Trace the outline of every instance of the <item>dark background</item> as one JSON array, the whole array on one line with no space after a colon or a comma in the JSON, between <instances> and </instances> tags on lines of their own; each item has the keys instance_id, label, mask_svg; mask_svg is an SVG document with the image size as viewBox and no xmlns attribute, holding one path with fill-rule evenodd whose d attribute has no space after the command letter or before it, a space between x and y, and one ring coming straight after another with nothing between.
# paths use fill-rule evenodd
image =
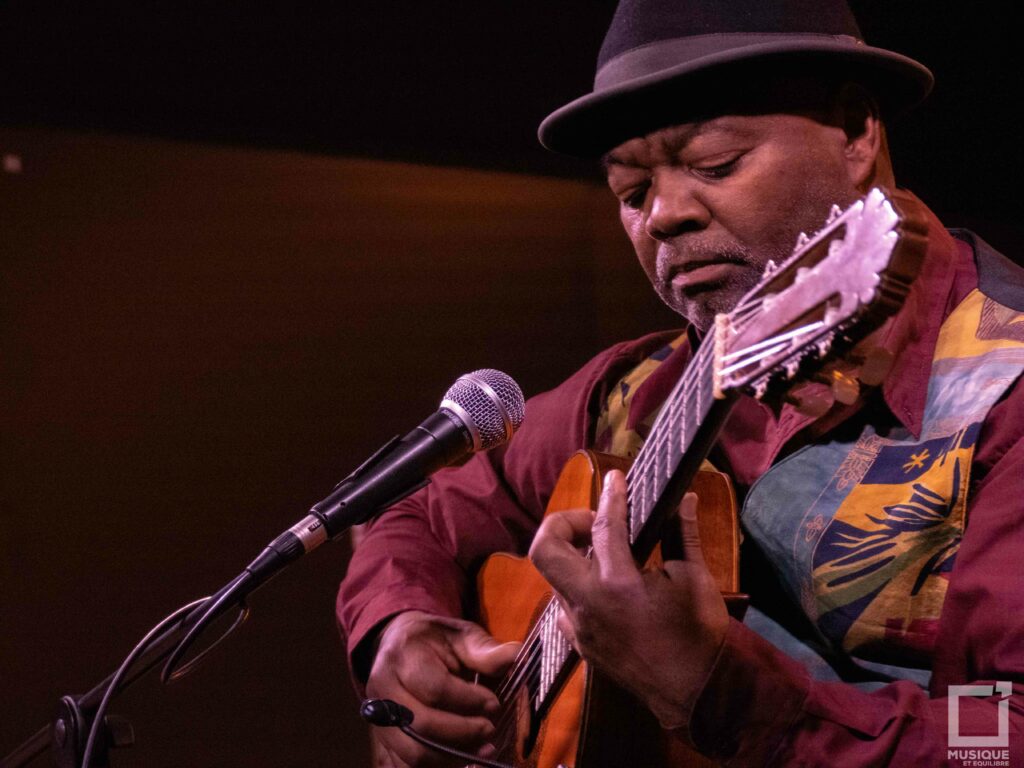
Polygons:
<instances>
[{"instance_id":1,"label":"dark background","mask_svg":"<svg viewBox=\"0 0 1024 768\"><path fill-rule=\"evenodd\" d=\"M0 4L0 408L0 754L5 754L46 720L60 694L80 692L111 670L150 625L176 606L216 588L383 440L424 418L456 374L481 366L503 367L531 393L552 385L602 346L674 322L649 295L614 219L614 205L591 164L553 156L536 147L534 128L547 112L586 90L612 3L591 1L488 3L24 2ZM139 684L114 708L135 723L140 744L115 756L115 766L366 765L369 756L333 623L332 598L348 557L346 543L331 544L268 586L254 600L254 619L196 675L163 692L152 680ZM1015 125L1022 79L1010 24L996 4L853 3L868 41L917 57L935 69L938 85L929 103L891 129L897 176L951 224L968 224L1015 257L1024 238L1017 179L1023 167Z\"/></svg>"},{"instance_id":2,"label":"dark background","mask_svg":"<svg viewBox=\"0 0 1024 768\"><path fill-rule=\"evenodd\" d=\"M535 144L535 127L548 112L589 89L596 52L615 3L604 0L497 2L202 2L194 1L86 3L8 0L0 8L0 120L8 124L41 124L338 154L351 154L592 178L591 165L553 156ZM1016 132L1006 127L1019 106L1022 78L1013 30L1003 6L992 1L967 4L950 2L855 0L851 3L868 42L916 57L934 69L938 85L930 101L894 129L893 142L900 178L927 196L939 212L1018 216L1021 202L1015 191L1021 161Z\"/></svg>"}]
</instances>

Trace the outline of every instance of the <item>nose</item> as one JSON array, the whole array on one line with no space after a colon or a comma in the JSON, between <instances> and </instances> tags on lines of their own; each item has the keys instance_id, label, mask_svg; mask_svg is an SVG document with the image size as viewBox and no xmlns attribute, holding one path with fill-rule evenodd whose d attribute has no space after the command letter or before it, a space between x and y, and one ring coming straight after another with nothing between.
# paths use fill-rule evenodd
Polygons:
<instances>
[{"instance_id":1,"label":"nose","mask_svg":"<svg viewBox=\"0 0 1024 768\"><path fill-rule=\"evenodd\" d=\"M710 212L697 193L697 181L688 175L683 168L661 168L653 176L651 182L651 205L646 224L647 235L657 240L665 240L687 232L701 230L709 225L711 218Z\"/></svg>"}]
</instances>

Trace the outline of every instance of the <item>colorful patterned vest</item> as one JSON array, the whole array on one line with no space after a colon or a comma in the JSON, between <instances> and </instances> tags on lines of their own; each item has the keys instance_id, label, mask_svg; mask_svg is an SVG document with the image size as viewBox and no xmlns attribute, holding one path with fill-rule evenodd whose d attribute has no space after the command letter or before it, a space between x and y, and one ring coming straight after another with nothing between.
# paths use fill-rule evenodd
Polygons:
<instances>
[{"instance_id":1,"label":"colorful patterned vest","mask_svg":"<svg viewBox=\"0 0 1024 768\"><path fill-rule=\"evenodd\" d=\"M899 424L882 435L871 425L857 435L804 446L770 468L749 490L741 515L743 527L767 555L785 588L834 649L867 662L928 669L944 597L965 524L972 457L982 424L992 406L1024 370L1024 316L974 289L944 321L937 339L921 433L917 438ZM636 424L629 420L630 397L671 350L661 350L628 374L609 396L597 425L598 448L623 455L635 455L655 414Z\"/></svg>"}]
</instances>

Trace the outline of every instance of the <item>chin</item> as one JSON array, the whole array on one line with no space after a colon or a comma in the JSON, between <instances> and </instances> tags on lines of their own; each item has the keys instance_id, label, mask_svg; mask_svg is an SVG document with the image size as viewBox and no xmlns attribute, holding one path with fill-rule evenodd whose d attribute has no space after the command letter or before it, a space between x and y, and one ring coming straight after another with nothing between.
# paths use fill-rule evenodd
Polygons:
<instances>
[{"instance_id":1,"label":"chin","mask_svg":"<svg viewBox=\"0 0 1024 768\"><path fill-rule=\"evenodd\" d=\"M730 312L747 290L738 290L733 286L729 288L710 288L689 296L677 294L673 292L660 293L662 299L669 307L702 331L707 331L712 325L717 314Z\"/></svg>"}]
</instances>

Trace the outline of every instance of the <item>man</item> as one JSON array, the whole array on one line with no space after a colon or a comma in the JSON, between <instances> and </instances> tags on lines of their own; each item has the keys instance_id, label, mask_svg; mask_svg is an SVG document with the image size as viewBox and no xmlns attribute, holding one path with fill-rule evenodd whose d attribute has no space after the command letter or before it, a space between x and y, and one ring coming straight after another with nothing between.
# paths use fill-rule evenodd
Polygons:
<instances>
[{"instance_id":1,"label":"man","mask_svg":"<svg viewBox=\"0 0 1024 768\"><path fill-rule=\"evenodd\" d=\"M732 477L745 503L741 518L757 579L744 584L754 606L745 624L731 618L700 557L691 496L679 513L683 558L647 575L636 570L626 542L624 477L610 472L596 513L581 509L549 517L532 538L561 465L575 449L594 446L633 456L657 407L717 312L728 311L765 269L788 254L799 232L819 228L833 202L844 206L875 186L895 188L880 116L913 106L931 87L927 69L903 56L865 46L844 3L623 1L617 10L600 56L595 90L551 115L541 127L541 140L552 149L603 158L624 226L654 290L692 324L687 334L659 335L619 345L601 354L560 387L529 402L526 424L510 445L437 477L435 484L382 517L357 552L339 597L339 620L348 638L354 671L369 695L395 699L414 709L418 729L436 739L489 754L498 699L469 677L498 674L515 658L517 644L500 645L462 615L475 570L489 553L527 549L565 606L564 630L586 659L633 693L669 729L714 759L740 764L932 765L950 760L951 734L992 733L1007 710L1013 760L1024 754L1019 701L1003 684L1024 680L1024 597L1016 559L1024 534L1017 479L1024 464L1024 334L1019 330L1024 298L1020 271L969 233L954 239L931 216L929 251L904 307L875 337L876 346L896 359L885 382L814 418L792 403L775 410L746 397L737 403L711 458ZM384 746L397 764L429 765L441 762L399 733L381 732ZM946 721L949 685L989 685L988 696L961 699L958 730ZM589 561L577 549L590 540L595 552ZM801 394L821 396L813 382Z\"/></svg>"}]
</instances>

